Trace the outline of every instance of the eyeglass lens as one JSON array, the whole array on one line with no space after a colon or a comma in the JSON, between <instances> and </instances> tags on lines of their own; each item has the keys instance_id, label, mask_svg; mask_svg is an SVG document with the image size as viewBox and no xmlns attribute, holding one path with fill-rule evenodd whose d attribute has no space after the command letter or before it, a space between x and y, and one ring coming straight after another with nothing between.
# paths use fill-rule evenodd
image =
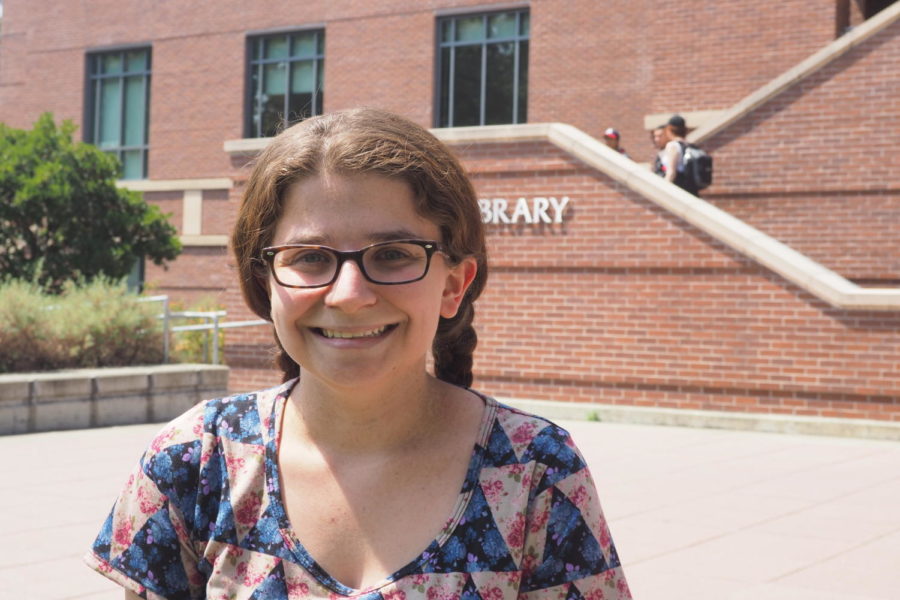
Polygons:
<instances>
[{"instance_id":1,"label":"eyeglass lens","mask_svg":"<svg viewBox=\"0 0 900 600\"><path fill-rule=\"evenodd\" d=\"M401 283L416 280L424 276L428 266L428 253L424 247L413 243L403 242L394 242L367 247L363 253L361 259L362 269L369 279L378 283ZM326 285L334 279L340 261L334 251L325 248L313 247L300 247L280 250L275 256L272 263L276 279L284 285L309 286Z\"/></svg>"}]
</instances>

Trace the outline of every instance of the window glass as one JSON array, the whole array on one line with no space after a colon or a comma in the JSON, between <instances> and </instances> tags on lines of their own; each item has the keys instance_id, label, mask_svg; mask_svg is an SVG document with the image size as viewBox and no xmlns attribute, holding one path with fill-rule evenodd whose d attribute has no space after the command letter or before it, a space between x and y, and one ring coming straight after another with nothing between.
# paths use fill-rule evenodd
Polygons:
<instances>
[{"instance_id":1,"label":"window glass","mask_svg":"<svg viewBox=\"0 0 900 600\"><path fill-rule=\"evenodd\" d=\"M316 41L317 35L313 32L305 32L294 36L294 47L292 56L304 56L302 57L315 56L317 53L317 45Z\"/></svg>"},{"instance_id":2,"label":"window glass","mask_svg":"<svg viewBox=\"0 0 900 600\"><path fill-rule=\"evenodd\" d=\"M456 41L480 41L484 39L484 20L482 16L472 17L461 18L456 21Z\"/></svg>"},{"instance_id":3,"label":"window glass","mask_svg":"<svg viewBox=\"0 0 900 600\"><path fill-rule=\"evenodd\" d=\"M525 123L527 106L528 44L529 19L527 9L443 18L439 23L440 36L438 58L439 62L436 125L443 127L515 123Z\"/></svg>"},{"instance_id":4,"label":"window glass","mask_svg":"<svg viewBox=\"0 0 900 600\"><path fill-rule=\"evenodd\" d=\"M101 81L101 91L99 112L100 116L98 144L102 149L115 148L120 145L121 106L120 99L121 80L117 78Z\"/></svg>"},{"instance_id":5,"label":"window glass","mask_svg":"<svg viewBox=\"0 0 900 600\"><path fill-rule=\"evenodd\" d=\"M122 70L122 58L120 53L113 53L105 55L100 58L101 68L101 72L104 74L119 74Z\"/></svg>"},{"instance_id":6,"label":"window glass","mask_svg":"<svg viewBox=\"0 0 900 600\"><path fill-rule=\"evenodd\" d=\"M488 16L488 39L499 38L508 38L515 37L516 33L516 13L502 13Z\"/></svg>"},{"instance_id":7,"label":"window glass","mask_svg":"<svg viewBox=\"0 0 900 600\"><path fill-rule=\"evenodd\" d=\"M147 69L147 60L148 56L146 52L142 50L140 51L134 51L126 52L125 57L125 70L128 72L139 72Z\"/></svg>"},{"instance_id":8,"label":"window glass","mask_svg":"<svg viewBox=\"0 0 900 600\"><path fill-rule=\"evenodd\" d=\"M293 123L313 115L321 114L323 105L323 63L324 33L317 30L257 37L250 40L247 130L247 137L270 137ZM256 48L265 48L260 53Z\"/></svg>"},{"instance_id":9,"label":"window glass","mask_svg":"<svg viewBox=\"0 0 900 600\"><path fill-rule=\"evenodd\" d=\"M146 177L148 138L150 74L150 49L140 48L89 54L89 78L85 134L86 140L118 158L122 165L121 177L132 179Z\"/></svg>"},{"instance_id":10,"label":"window glass","mask_svg":"<svg viewBox=\"0 0 900 600\"><path fill-rule=\"evenodd\" d=\"M478 46L466 46L457 48L455 62L454 92L453 97L455 113L457 116L454 126L468 126L481 124L480 111L481 67L481 58L482 48Z\"/></svg>"},{"instance_id":11,"label":"window glass","mask_svg":"<svg viewBox=\"0 0 900 600\"><path fill-rule=\"evenodd\" d=\"M125 127L124 146L143 146L145 129L143 119L145 112L145 102L146 96L143 77L133 76L125 79Z\"/></svg>"},{"instance_id":12,"label":"window glass","mask_svg":"<svg viewBox=\"0 0 900 600\"><path fill-rule=\"evenodd\" d=\"M487 71L485 81L485 112L484 125L512 123L514 109L513 98L515 87L515 48L512 42L498 44L491 44L486 47L487 57Z\"/></svg>"},{"instance_id":13,"label":"window glass","mask_svg":"<svg viewBox=\"0 0 900 600\"><path fill-rule=\"evenodd\" d=\"M284 58L288 57L288 45L287 36L275 36L264 40L264 45L265 49L264 54L264 58L272 59L275 58Z\"/></svg>"}]
</instances>

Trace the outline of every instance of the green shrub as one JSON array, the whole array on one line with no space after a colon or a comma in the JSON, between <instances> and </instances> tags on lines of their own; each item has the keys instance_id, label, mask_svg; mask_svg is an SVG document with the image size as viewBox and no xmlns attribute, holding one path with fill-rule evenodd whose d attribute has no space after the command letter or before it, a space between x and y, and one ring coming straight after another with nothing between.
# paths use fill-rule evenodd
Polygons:
<instances>
[{"instance_id":1,"label":"green shrub","mask_svg":"<svg viewBox=\"0 0 900 600\"><path fill-rule=\"evenodd\" d=\"M161 363L163 343L161 323L157 318L159 307L151 303L138 303L135 295L127 291L124 285L99 278L88 284L71 282L64 284L59 295L44 294L37 284L14 280L0 283L0 372L38 371L71 368L119 366Z\"/></svg>"}]
</instances>

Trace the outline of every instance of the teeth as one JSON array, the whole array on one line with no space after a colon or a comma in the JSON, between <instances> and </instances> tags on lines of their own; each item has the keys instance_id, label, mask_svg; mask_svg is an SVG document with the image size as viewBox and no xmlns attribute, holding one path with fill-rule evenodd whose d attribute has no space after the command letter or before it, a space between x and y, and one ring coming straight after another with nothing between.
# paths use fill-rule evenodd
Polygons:
<instances>
[{"instance_id":1,"label":"teeth","mask_svg":"<svg viewBox=\"0 0 900 600\"><path fill-rule=\"evenodd\" d=\"M375 337L381 335L386 330L387 326L382 326L382 327L368 331L351 333L324 329L320 330L326 338L332 338L349 339L371 337Z\"/></svg>"}]
</instances>

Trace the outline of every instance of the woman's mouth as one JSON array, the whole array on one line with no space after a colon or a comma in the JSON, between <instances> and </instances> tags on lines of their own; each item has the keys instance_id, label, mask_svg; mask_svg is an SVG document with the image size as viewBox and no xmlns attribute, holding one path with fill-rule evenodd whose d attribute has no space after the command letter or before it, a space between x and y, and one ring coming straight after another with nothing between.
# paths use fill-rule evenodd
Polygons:
<instances>
[{"instance_id":1,"label":"woman's mouth","mask_svg":"<svg viewBox=\"0 0 900 600\"><path fill-rule=\"evenodd\" d=\"M372 338L378 337L395 328L397 324L393 324L367 330L348 331L323 328L311 328L315 333L329 339L349 339Z\"/></svg>"}]
</instances>

